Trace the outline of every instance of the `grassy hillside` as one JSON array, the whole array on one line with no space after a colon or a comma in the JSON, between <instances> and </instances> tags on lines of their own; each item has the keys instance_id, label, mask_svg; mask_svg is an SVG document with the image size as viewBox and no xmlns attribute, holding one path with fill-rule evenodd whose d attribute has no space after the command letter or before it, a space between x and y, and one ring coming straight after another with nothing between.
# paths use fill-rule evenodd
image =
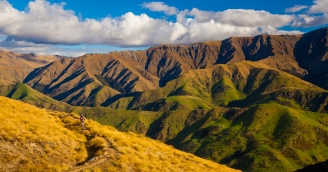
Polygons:
<instances>
[{"instance_id":1,"label":"grassy hillside","mask_svg":"<svg viewBox=\"0 0 328 172\"><path fill-rule=\"evenodd\" d=\"M39 171L56 170L58 171L67 169L74 165L84 161L87 156L87 150L85 146L87 139L81 135L64 127L64 123L57 117L49 114L46 110L42 110L30 105L2 97L0 97L0 121L1 125L0 134L0 160L1 158L0 169L7 171Z\"/></svg>"},{"instance_id":2,"label":"grassy hillside","mask_svg":"<svg viewBox=\"0 0 328 172\"><path fill-rule=\"evenodd\" d=\"M234 113L226 113L222 116L218 115L212 117L212 119L205 122L196 130L190 133L189 138L182 140L182 143L175 143L180 149L190 151L202 157L214 160L222 163L226 163L233 167L247 171L278 171L283 169L283 171L293 171L315 162L320 162L328 159L328 118L326 114L316 113L298 110L275 104L269 104L255 105L241 113L237 111Z\"/></svg>"},{"instance_id":3,"label":"grassy hillside","mask_svg":"<svg viewBox=\"0 0 328 172\"><path fill-rule=\"evenodd\" d=\"M18 83L16 84L8 85L4 86L0 86L0 96L5 96L14 99L21 100L28 103L35 105L39 107L56 110L63 111L71 111L71 106L66 103L58 101L46 95L41 93L27 85L22 83Z\"/></svg>"},{"instance_id":4,"label":"grassy hillside","mask_svg":"<svg viewBox=\"0 0 328 172\"><path fill-rule=\"evenodd\" d=\"M118 131L112 127L102 126L97 122L90 120L86 121L86 130L81 130L78 115L51 111L40 109L30 105L3 97L0 97L0 122L1 126L0 131L0 168L7 171L60 171L64 170L73 171L80 171L90 169L94 171L106 170L113 171L236 171L225 166L217 164L213 162L199 158L191 154L185 153L177 150L160 142L152 140L143 136L132 133L123 133Z\"/></svg>"},{"instance_id":5,"label":"grassy hillside","mask_svg":"<svg viewBox=\"0 0 328 172\"><path fill-rule=\"evenodd\" d=\"M288 106L301 109L322 112L328 111L328 91L324 90L319 87L305 81L287 73L273 69L266 65L260 63L243 61L241 62L227 65L221 64L205 69L191 70L187 72L180 77L169 82L163 87L153 90L145 91L141 93L137 93L132 96L124 97L111 98L107 105L112 108L160 111L178 110L189 109L211 109L218 106L227 107L247 107L253 104L264 103L272 101Z\"/></svg>"},{"instance_id":6,"label":"grassy hillside","mask_svg":"<svg viewBox=\"0 0 328 172\"><path fill-rule=\"evenodd\" d=\"M254 105L248 108L217 108L209 110L204 109L194 110L183 110L169 111L164 113L150 123L149 128L146 134L151 137L173 145L177 148L190 152L202 157L221 163L228 164L233 167L245 171L293 171L314 163L320 162L328 159L328 117L326 114L300 110L280 105L276 103L264 104ZM122 123L126 126L130 125L137 127L145 124L123 120Z\"/></svg>"}]
</instances>

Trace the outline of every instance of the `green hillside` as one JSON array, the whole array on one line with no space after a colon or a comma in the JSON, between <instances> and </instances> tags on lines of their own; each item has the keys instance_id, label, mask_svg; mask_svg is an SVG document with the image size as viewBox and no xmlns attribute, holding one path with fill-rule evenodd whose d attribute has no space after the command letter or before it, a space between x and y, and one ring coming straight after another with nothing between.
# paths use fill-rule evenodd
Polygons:
<instances>
[{"instance_id":1,"label":"green hillside","mask_svg":"<svg viewBox=\"0 0 328 172\"><path fill-rule=\"evenodd\" d=\"M112 108L157 111L163 111L189 109L209 109L220 106L223 107L247 107L254 104L265 103L272 101L288 106L301 109L322 112L328 111L328 91L324 90L319 87L305 81L287 73L273 69L258 63L244 61L242 62L227 65L221 64L205 69L191 70L184 74L180 77L169 82L163 87L138 93L132 96L124 97L120 97L116 100L112 99L109 104L103 104Z\"/></svg>"},{"instance_id":2,"label":"green hillside","mask_svg":"<svg viewBox=\"0 0 328 172\"><path fill-rule=\"evenodd\" d=\"M25 84L21 83L16 83L18 84L4 86L0 86L0 96L5 96L10 98L15 99L21 100L37 106L55 110L64 111L69 111L70 107L67 103L61 102L54 99L50 97L35 90L29 86Z\"/></svg>"},{"instance_id":3,"label":"green hillside","mask_svg":"<svg viewBox=\"0 0 328 172\"><path fill-rule=\"evenodd\" d=\"M253 106L240 114L226 114L216 119L204 124L189 135L189 138L184 140L180 143L175 143L180 149L190 151L202 157L214 160L217 162L228 164L233 167L247 171L292 171L310 164L328 159L328 116L324 114L309 112L286 107L276 104L262 104Z\"/></svg>"}]
</instances>

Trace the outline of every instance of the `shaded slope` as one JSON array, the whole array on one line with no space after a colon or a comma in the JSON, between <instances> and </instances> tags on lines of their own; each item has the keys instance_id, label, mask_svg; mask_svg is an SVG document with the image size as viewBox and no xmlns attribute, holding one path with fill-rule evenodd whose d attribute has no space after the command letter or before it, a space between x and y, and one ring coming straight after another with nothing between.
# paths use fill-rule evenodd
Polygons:
<instances>
[{"instance_id":1,"label":"shaded slope","mask_svg":"<svg viewBox=\"0 0 328 172\"><path fill-rule=\"evenodd\" d=\"M328 65L328 26L308 33L303 36L299 42L297 42L294 52L299 63L301 67L307 70L308 74L305 79L318 85L328 90L327 78L328 74L328 70L326 66Z\"/></svg>"},{"instance_id":2,"label":"shaded slope","mask_svg":"<svg viewBox=\"0 0 328 172\"><path fill-rule=\"evenodd\" d=\"M143 78L139 72L132 68L126 68L130 65L121 62L110 55L87 55L82 57L74 59L67 59L55 62L42 68L35 69L24 81L25 82L34 88L58 100L67 102L74 105L94 105L94 103L85 101L88 100L98 99L96 104L101 104L104 99L100 97L114 96L120 93L119 91L124 92L142 91L147 89L151 89L155 88L151 82Z\"/></svg>"},{"instance_id":3,"label":"shaded slope","mask_svg":"<svg viewBox=\"0 0 328 172\"><path fill-rule=\"evenodd\" d=\"M1 144L0 159L0 168L9 171L18 171L22 170L39 171L46 171L53 170L57 171L83 169L119 171L179 171L237 171L227 167L174 149L162 143L131 133L121 133L110 127L103 126L91 120L86 121L86 130L81 131L79 123L78 115L43 110L21 102L8 99L0 96L0 116L1 120L0 139ZM87 165L93 163L96 165Z\"/></svg>"},{"instance_id":4,"label":"shaded slope","mask_svg":"<svg viewBox=\"0 0 328 172\"><path fill-rule=\"evenodd\" d=\"M320 172L324 172L328 170L328 160L326 160L326 161L314 164L312 164L308 166L307 166L304 168L297 170L295 171L298 172L314 172L312 171Z\"/></svg>"}]
</instances>

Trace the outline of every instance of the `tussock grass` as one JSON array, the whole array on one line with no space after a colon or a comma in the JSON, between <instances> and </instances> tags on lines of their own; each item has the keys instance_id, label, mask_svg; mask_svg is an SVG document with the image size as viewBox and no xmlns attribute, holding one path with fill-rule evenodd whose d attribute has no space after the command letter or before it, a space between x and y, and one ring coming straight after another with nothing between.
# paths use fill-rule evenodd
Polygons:
<instances>
[{"instance_id":1,"label":"tussock grass","mask_svg":"<svg viewBox=\"0 0 328 172\"><path fill-rule=\"evenodd\" d=\"M0 137L0 169L4 169L7 171L60 171L73 169L80 171L104 171L108 170L113 171L236 171L227 167L195 156L175 149L171 146L131 132L127 133L123 133L110 126L103 126L96 122L87 119L85 123L86 130L81 130L78 114L49 111L42 109L17 101L2 97L0 97ZM89 163L85 163L90 159L94 159ZM77 165L82 163L82 167Z\"/></svg>"},{"instance_id":2,"label":"tussock grass","mask_svg":"<svg viewBox=\"0 0 328 172\"><path fill-rule=\"evenodd\" d=\"M71 166L83 161L87 156L85 147L84 146L85 138L75 134L63 126L58 118L48 114L46 110L40 109L35 107L18 101L14 101L0 96L0 151L1 149L0 157L1 161L0 165L0 169L5 169L9 171L20 171L24 170L29 171L43 171L52 169L63 170L67 169Z\"/></svg>"}]
</instances>

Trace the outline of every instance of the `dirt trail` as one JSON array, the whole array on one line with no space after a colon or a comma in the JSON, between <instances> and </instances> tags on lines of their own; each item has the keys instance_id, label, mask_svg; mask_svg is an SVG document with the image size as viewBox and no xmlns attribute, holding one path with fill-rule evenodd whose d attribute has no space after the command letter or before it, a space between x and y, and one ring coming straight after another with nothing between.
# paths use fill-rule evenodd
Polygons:
<instances>
[{"instance_id":1,"label":"dirt trail","mask_svg":"<svg viewBox=\"0 0 328 172\"><path fill-rule=\"evenodd\" d=\"M108 158L103 157L95 160L93 160L88 162L80 166L78 166L68 171L71 172L77 172L93 167L101 163L105 162Z\"/></svg>"},{"instance_id":2,"label":"dirt trail","mask_svg":"<svg viewBox=\"0 0 328 172\"><path fill-rule=\"evenodd\" d=\"M111 158L112 160L115 154L115 150L111 148L110 148L103 154L105 155L102 155L84 163L83 165L77 166L76 166L72 169L68 170L68 172L77 172L93 167L106 161L110 161Z\"/></svg>"},{"instance_id":3,"label":"dirt trail","mask_svg":"<svg viewBox=\"0 0 328 172\"><path fill-rule=\"evenodd\" d=\"M102 155L94 157L92 157L87 160L80 165L76 166L69 170L66 171L71 172L77 172L85 170L93 167L102 163L104 163L107 161L109 164L111 160L115 159L115 157L117 154L117 150L115 150L112 146L112 145L108 139L104 137L101 137L106 140L107 144L107 148L103 149L103 151L104 151ZM87 137L89 136L85 135L84 130L80 131Z\"/></svg>"}]
</instances>

